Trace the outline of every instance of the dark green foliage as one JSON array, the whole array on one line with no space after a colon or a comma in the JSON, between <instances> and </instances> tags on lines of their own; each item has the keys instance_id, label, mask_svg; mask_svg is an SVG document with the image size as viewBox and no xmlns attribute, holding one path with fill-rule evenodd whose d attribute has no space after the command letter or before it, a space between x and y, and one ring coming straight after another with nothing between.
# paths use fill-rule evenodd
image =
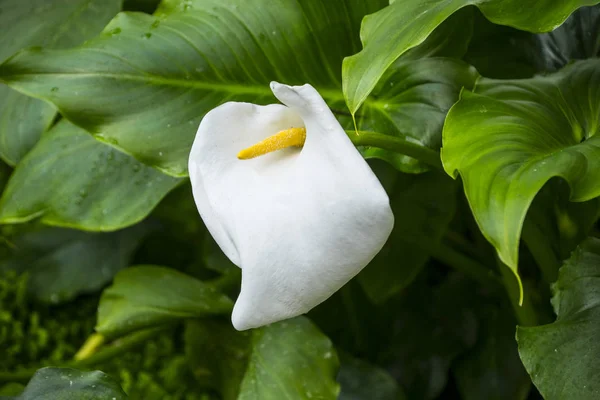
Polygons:
<instances>
[{"instance_id":1,"label":"dark green foliage","mask_svg":"<svg viewBox=\"0 0 600 400\"><path fill-rule=\"evenodd\" d=\"M92 296L82 299L77 302L55 307L34 302L28 296L28 278L26 274L18 276L15 272L7 272L0 275L0 355L0 370L5 371L34 368L41 365L55 365L70 359L75 353L82 342L93 331L98 296Z\"/></svg>"},{"instance_id":2,"label":"dark green foliage","mask_svg":"<svg viewBox=\"0 0 600 400\"><path fill-rule=\"evenodd\" d=\"M600 398L600 311L600 0L0 0L0 400L108 399L157 400L540 400L595 400ZM241 270L224 255L198 215L187 174L189 148L204 114L226 101L276 103L268 85L273 79L288 84L313 84L388 193L396 224L388 242L360 274L306 315L239 333L229 319L240 288Z\"/></svg>"}]
</instances>

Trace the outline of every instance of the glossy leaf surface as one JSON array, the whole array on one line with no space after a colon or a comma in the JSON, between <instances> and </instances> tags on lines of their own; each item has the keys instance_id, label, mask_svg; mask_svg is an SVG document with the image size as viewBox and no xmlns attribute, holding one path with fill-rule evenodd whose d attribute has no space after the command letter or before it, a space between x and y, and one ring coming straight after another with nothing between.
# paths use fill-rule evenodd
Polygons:
<instances>
[{"instance_id":1,"label":"glossy leaf surface","mask_svg":"<svg viewBox=\"0 0 600 400\"><path fill-rule=\"evenodd\" d=\"M110 231L131 225L146 217L164 196L181 181L166 175L101 142L94 140L88 133L68 122L63 120L47 133L17 167L0 199L0 223L18 223L40 218L45 224L97 231Z\"/></svg>"},{"instance_id":2,"label":"glossy leaf surface","mask_svg":"<svg viewBox=\"0 0 600 400\"><path fill-rule=\"evenodd\" d=\"M231 300L209 284L198 280L169 268L153 266L137 266L125 269L117 275L113 284L103 292L98 311L98 319L96 330L105 336L116 337L144 328L152 327L183 319L219 315L226 315L231 312L233 305Z\"/></svg>"},{"instance_id":3,"label":"glossy leaf surface","mask_svg":"<svg viewBox=\"0 0 600 400\"><path fill-rule=\"evenodd\" d=\"M453 176L461 175L467 197L479 226L485 236L496 248L501 259L516 272L518 261L518 245L524 219L531 203L539 190L553 177L560 177L568 182L571 190L570 200L580 202L600 196L600 134L600 67L598 60L590 60L569 66L557 74L525 80L502 81L481 79L474 93L464 91L461 100L452 108L445 123L442 156L446 171Z\"/></svg>"},{"instance_id":4,"label":"glossy leaf surface","mask_svg":"<svg viewBox=\"0 0 600 400\"><path fill-rule=\"evenodd\" d=\"M4 0L0 5L0 24L2 31L0 38L0 63L22 49L37 46L48 48L66 48L75 46L99 33L121 7L122 0ZM54 107L42 101L30 98L0 84L0 157L13 166L30 150L54 119L56 112Z\"/></svg>"}]
</instances>

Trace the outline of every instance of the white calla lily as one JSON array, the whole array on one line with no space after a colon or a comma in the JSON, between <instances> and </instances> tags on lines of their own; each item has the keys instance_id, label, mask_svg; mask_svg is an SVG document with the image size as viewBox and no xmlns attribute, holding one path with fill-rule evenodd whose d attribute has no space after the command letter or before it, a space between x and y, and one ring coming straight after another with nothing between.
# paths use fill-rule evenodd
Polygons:
<instances>
[{"instance_id":1,"label":"white calla lily","mask_svg":"<svg viewBox=\"0 0 600 400\"><path fill-rule=\"evenodd\" d=\"M196 204L207 228L228 258L242 269L242 287L233 311L232 320L235 329L242 330L257 327L305 313L328 298L365 267L380 250L391 232L394 221L387 194L374 174L351 142L318 92L310 85L291 87L273 82L270 89L283 104L262 106L246 103L229 102L209 111L201 122L189 157L189 172ZM252 159L238 159L259 155L253 150L260 146L268 153ZM299 131L304 142L303 147L276 149L298 144ZM270 139L264 139L282 131L288 132ZM276 143L285 135L283 144ZM251 147L261 141L262 145Z\"/></svg>"}]
</instances>

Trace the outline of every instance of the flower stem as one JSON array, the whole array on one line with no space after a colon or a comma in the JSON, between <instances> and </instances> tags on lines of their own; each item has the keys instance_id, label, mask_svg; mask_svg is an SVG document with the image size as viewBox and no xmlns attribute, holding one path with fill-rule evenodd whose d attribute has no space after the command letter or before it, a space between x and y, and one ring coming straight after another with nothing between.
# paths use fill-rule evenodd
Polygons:
<instances>
[{"instance_id":1,"label":"flower stem","mask_svg":"<svg viewBox=\"0 0 600 400\"><path fill-rule=\"evenodd\" d=\"M443 170L439 152L418 144L396 137L375 132L367 131L359 131L358 133L354 131L345 131L354 145L358 146L375 147L391 151L409 156L438 169Z\"/></svg>"},{"instance_id":2,"label":"flower stem","mask_svg":"<svg viewBox=\"0 0 600 400\"><path fill-rule=\"evenodd\" d=\"M70 367L75 368L85 368L93 366L109 360L115 357L123 354L129 350L139 345L156 336L165 330L170 328L170 326L163 326L159 327L151 328L135 332L108 344L96 353L87 358L78 360L69 364Z\"/></svg>"},{"instance_id":3,"label":"flower stem","mask_svg":"<svg viewBox=\"0 0 600 400\"><path fill-rule=\"evenodd\" d=\"M133 348L152 338L165 330L170 328L170 326L152 328L133 333L108 344L94 354L86 358L74 361L65 362L54 366L59 367L64 367L78 369L86 369L91 368L99 364L121 355ZM28 369L14 372L0 372L0 383L11 382L26 383L35 373L38 369ZM84 344L83 348L87 347Z\"/></svg>"},{"instance_id":4,"label":"flower stem","mask_svg":"<svg viewBox=\"0 0 600 400\"><path fill-rule=\"evenodd\" d=\"M77 353L75 354L74 359L77 360L81 360L89 357L104 343L105 337L98 333L94 333L88 337L88 338Z\"/></svg>"}]
</instances>

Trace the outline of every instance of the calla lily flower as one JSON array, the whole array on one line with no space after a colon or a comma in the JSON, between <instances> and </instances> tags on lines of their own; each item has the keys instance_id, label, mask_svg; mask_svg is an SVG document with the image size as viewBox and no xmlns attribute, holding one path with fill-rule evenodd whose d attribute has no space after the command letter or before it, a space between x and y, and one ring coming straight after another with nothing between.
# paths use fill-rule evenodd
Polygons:
<instances>
[{"instance_id":1,"label":"calla lily flower","mask_svg":"<svg viewBox=\"0 0 600 400\"><path fill-rule=\"evenodd\" d=\"M283 103L264 106L237 102L228 102L208 112L200 124L189 158L189 171L195 202L207 228L228 258L242 270L241 291L233 309L232 322L237 330L250 329L303 314L328 298L364 268L380 250L391 233L394 221L387 194L372 171L356 149L318 92L310 85L292 87L273 82L271 88L274 95Z\"/></svg>"}]
</instances>

